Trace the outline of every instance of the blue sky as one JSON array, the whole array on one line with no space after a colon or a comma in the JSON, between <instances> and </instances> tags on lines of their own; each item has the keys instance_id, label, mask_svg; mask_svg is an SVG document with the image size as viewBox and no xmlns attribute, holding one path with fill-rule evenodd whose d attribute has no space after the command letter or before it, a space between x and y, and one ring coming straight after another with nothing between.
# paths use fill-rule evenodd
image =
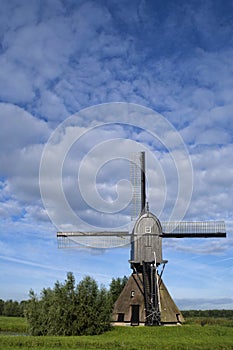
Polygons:
<instances>
[{"instance_id":1,"label":"blue sky","mask_svg":"<svg viewBox=\"0 0 233 350\"><path fill-rule=\"evenodd\" d=\"M233 308L232 207L233 183L233 28L232 24L233 6L232 1L113 1L75 1L69 0L31 1L3 0L1 4L0 23L0 121L0 201L0 299L26 299L31 287L38 293L45 287L52 286L56 280L64 281L67 271L73 271L77 281L90 274L100 283L108 285L112 278L129 274L129 249L77 249L61 250L57 248L56 233L57 229L122 228L129 230L132 225L127 204L130 198L128 157L131 151L145 150L147 154L148 193L151 210L163 220L171 218L175 206L175 214L188 220L226 220L227 239L173 240L164 241L163 256L169 261L164 274L164 280L169 290L181 308Z\"/></svg>"}]
</instances>

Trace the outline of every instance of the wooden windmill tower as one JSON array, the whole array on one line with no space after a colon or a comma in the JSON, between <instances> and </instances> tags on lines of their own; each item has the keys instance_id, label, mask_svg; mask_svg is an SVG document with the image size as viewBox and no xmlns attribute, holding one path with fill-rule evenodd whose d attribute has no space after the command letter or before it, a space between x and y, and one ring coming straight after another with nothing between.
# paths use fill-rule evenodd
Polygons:
<instances>
[{"instance_id":1,"label":"wooden windmill tower","mask_svg":"<svg viewBox=\"0 0 233 350\"><path fill-rule=\"evenodd\" d=\"M225 223L223 221L213 222L160 222L158 218L153 214L149 210L148 204L146 204L146 194L145 157L145 153L141 152L138 156L132 163L131 174L131 180L134 190L135 208L140 201L140 213L135 223L132 233L126 232L111 232L107 231L99 232L57 232L59 247L63 248L83 244L87 246L96 247L130 245L131 251L129 262L133 271L126 285L120 295L114 306L112 320L114 325L148 325L153 326L158 325L182 323L184 319L169 293L162 280L162 276L167 260L163 260L162 253L162 240L165 238L193 238L226 237Z\"/></svg>"}]
</instances>

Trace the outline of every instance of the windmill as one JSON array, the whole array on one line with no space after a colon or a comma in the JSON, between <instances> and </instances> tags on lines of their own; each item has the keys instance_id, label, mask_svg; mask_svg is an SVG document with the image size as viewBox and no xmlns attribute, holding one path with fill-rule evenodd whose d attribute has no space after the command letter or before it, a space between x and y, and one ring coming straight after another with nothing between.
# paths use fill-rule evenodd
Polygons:
<instances>
[{"instance_id":1,"label":"windmill","mask_svg":"<svg viewBox=\"0 0 233 350\"><path fill-rule=\"evenodd\" d=\"M205 222L161 222L154 214L149 211L149 207L146 199L145 152L140 152L133 157L131 168L131 182L133 186L133 197L134 207L133 217L139 210L139 214L134 226L132 233L126 232L111 232L107 231L93 232L58 232L57 235L59 248L64 248L82 244L93 247L102 247L127 245L131 246L129 263L133 272L123 290L115 303L113 311L112 320L114 325L142 325L155 326L169 324L178 324L184 322L182 315L169 293L162 279L162 277L167 260L163 260L162 253L162 243L163 239L172 238L209 238L226 237L225 223L223 221Z\"/></svg>"}]
</instances>

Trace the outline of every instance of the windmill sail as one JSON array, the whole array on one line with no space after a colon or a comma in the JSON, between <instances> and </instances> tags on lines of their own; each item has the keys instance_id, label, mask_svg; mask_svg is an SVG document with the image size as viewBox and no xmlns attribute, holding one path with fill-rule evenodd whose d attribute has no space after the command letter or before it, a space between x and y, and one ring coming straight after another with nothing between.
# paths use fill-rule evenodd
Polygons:
<instances>
[{"instance_id":1,"label":"windmill sail","mask_svg":"<svg viewBox=\"0 0 233 350\"><path fill-rule=\"evenodd\" d=\"M162 230L163 234L162 235L163 238L196 238L201 237L199 238L218 237L226 237L226 230L224 221L213 221L205 222L201 221L191 222L183 221L181 222L161 222Z\"/></svg>"},{"instance_id":2,"label":"windmill sail","mask_svg":"<svg viewBox=\"0 0 233 350\"><path fill-rule=\"evenodd\" d=\"M131 155L130 170L130 181L132 186L133 192L131 204L131 220L135 219L136 218L142 213L145 211L146 199L146 188L145 165L145 152L138 152L136 153L132 153Z\"/></svg>"},{"instance_id":3,"label":"windmill sail","mask_svg":"<svg viewBox=\"0 0 233 350\"><path fill-rule=\"evenodd\" d=\"M58 246L60 248L71 248L76 247L83 248L81 247L92 248L99 248L103 249L120 247L129 245L131 240L131 235L127 231L117 232L100 231L98 232L82 232L78 231L74 232L70 231L71 232L57 232Z\"/></svg>"},{"instance_id":4,"label":"windmill sail","mask_svg":"<svg viewBox=\"0 0 233 350\"><path fill-rule=\"evenodd\" d=\"M91 232L72 231L68 232L57 232L58 244L58 248L84 247L101 248L109 248L129 246L132 240L132 235L126 231L117 232L101 231ZM178 222L161 222L162 230L160 237L165 238L211 238L226 237L226 229L224 221L213 221L205 222L201 221L191 222L186 221ZM151 237L159 235L151 233L148 235ZM145 237L149 234L144 233Z\"/></svg>"}]
</instances>

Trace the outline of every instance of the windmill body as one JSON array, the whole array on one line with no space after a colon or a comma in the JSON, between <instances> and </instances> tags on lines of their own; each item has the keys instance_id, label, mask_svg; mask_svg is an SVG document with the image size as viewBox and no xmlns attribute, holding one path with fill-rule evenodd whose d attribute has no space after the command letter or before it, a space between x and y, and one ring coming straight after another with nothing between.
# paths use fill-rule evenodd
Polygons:
<instances>
[{"instance_id":1,"label":"windmill body","mask_svg":"<svg viewBox=\"0 0 233 350\"><path fill-rule=\"evenodd\" d=\"M158 219L151 213L147 209L146 213L142 214L136 222L132 233L131 256L131 267L141 283L141 289L143 293L145 316L144 315L145 324L152 325L157 325L161 323L160 310L159 283L157 273L157 267L163 262L162 257L162 240L161 236L162 232L162 228ZM132 310L132 314L134 313L135 322L137 313ZM138 322L140 323L140 318L138 318Z\"/></svg>"},{"instance_id":2,"label":"windmill body","mask_svg":"<svg viewBox=\"0 0 233 350\"><path fill-rule=\"evenodd\" d=\"M148 210L143 214L139 217L135 224L132 234L131 253L131 263L135 266L139 265L140 266L143 262L152 263L156 261L156 265L163 263L162 256L162 227L158 218L154 215Z\"/></svg>"},{"instance_id":3,"label":"windmill body","mask_svg":"<svg viewBox=\"0 0 233 350\"><path fill-rule=\"evenodd\" d=\"M85 245L97 248L101 238L101 247L108 247L113 244L117 246L125 245L126 246L130 245L130 258L129 262L132 269L132 273L126 285L115 303L112 316L112 321L114 325L143 325L154 326L170 324L181 324L184 320L182 315L169 293L162 279L162 277L167 260L163 260L162 251L162 243L163 239L176 238L197 238L226 237L225 223L223 221L213 222L162 222L153 214L149 210L148 205L146 205L145 174L145 153L141 152L133 164L131 171L131 182L133 186L135 194L132 200L140 198L140 214L135 223L132 233L126 232L83 232L79 231L73 232L57 232L59 247L63 248L73 246Z\"/></svg>"},{"instance_id":4,"label":"windmill body","mask_svg":"<svg viewBox=\"0 0 233 350\"><path fill-rule=\"evenodd\" d=\"M114 306L113 315L113 321L114 325L148 325L152 326L166 324L176 324L184 321L183 317L170 295L161 278L165 265L168 262L162 258L162 227L158 218L147 209L146 212L142 213L136 222L132 233L131 252L131 257L130 262L133 272ZM163 265L161 272L158 270L160 265Z\"/></svg>"}]
</instances>

